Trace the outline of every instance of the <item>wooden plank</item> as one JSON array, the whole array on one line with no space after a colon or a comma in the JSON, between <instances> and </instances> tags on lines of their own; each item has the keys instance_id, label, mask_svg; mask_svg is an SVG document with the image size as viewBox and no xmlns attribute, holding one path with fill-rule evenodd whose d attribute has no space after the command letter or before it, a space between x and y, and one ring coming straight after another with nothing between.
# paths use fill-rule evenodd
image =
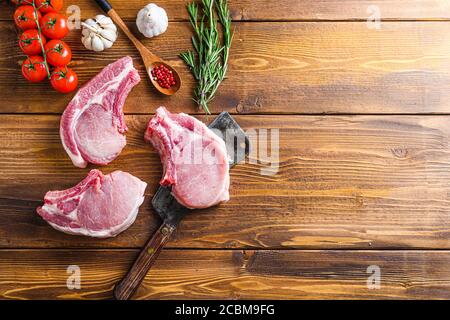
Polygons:
<instances>
[{"instance_id":1,"label":"wooden plank","mask_svg":"<svg viewBox=\"0 0 450 320\"><path fill-rule=\"evenodd\" d=\"M279 251L243 251L165 250L162 254L136 294L135 299L355 299L450 299L450 252L446 251ZM0 298L7 299L110 299L112 290L137 255L137 251L121 250L106 251L40 250L0 251ZM79 266L81 290L68 290L66 283L71 272L67 272L68 266ZM368 266L378 266L381 273L380 289L367 288L368 277L374 273L367 273Z\"/></svg>"},{"instance_id":2,"label":"wooden plank","mask_svg":"<svg viewBox=\"0 0 450 320\"><path fill-rule=\"evenodd\" d=\"M240 164L232 170L231 201L220 206L196 212L186 217L170 247L189 248L304 248L315 249L360 248L450 248L449 234L450 220L450 173L450 116L290 116L236 116L237 121L246 129L257 128L279 128L280 144L279 159L272 162L280 168L275 176L260 175L263 164ZM149 183L146 193L147 197L136 222L130 229L114 239L102 240L70 236L55 231L35 214L35 209L41 202L46 191L70 187L85 177L89 169L79 169L74 167L63 150L59 138L59 116L4 115L0 117L0 242L2 248L91 247L141 247L159 224L150 206L150 199L157 186L161 173L159 158L151 147L144 142L142 137L149 115L126 116L126 121L129 128L128 145L116 160L102 169L106 174L117 169L126 170Z\"/></svg>"},{"instance_id":3,"label":"wooden plank","mask_svg":"<svg viewBox=\"0 0 450 320\"><path fill-rule=\"evenodd\" d=\"M316 0L312 1L288 0L271 1L263 0L229 0L233 20L255 21L265 20L367 20L374 7L379 8L382 19L450 19L450 5L448 1L436 0L418 0L410 2L399 0L388 1L384 0L360 0L356 1L350 0ZM185 8L185 4L192 1L184 0L160 0L157 4L166 9L170 21L187 20L187 12ZM134 20L138 12L145 3L139 0L112 0L111 2L118 13L126 20ZM91 0L78 0L76 1L66 1L66 7L73 4L78 5L81 9L82 19L90 18L102 12ZM4 2L0 7L0 20L10 20L13 11L12 6L8 8Z\"/></svg>"},{"instance_id":4,"label":"wooden plank","mask_svg":"<svg viewBox=\"0 0 450 320\"><path fill-rule=\"evenodd\" d=\"M418 23L406 22L384 23L381 30L369 30L364 22L354 23L236 23L236 34L230 62L229 78L220 89L211 107L213 113L225 110L235 113L380 113L450 113L450 45L450 24L427 22ZM52 91L47 83L34 85L27 83L20 74L19 62L24 59L18 53L14 28L8 23L4 22L0 24L1 43L0 48L0 88L2 103L1 113L61 113L73 95L62 95ZM180 69L184 84L180 92L172 98L163 97L155 92L146 78L135 88L127 101L126 113L150 113L159 105L166 105L174 111L195 112L196 108L191 99L194 80L177 55L190 47L189 39L190 31L187 23L172 23L167 35L153 40L146 40L145 44ZM113 49L100 54L88 52L80 43L79 34L73 32L67 40L74 50L74 68L79 74L81 83L85 83L99 72L107 64L125 55L131 55L143 78L145 70L136 52L122 34Z\"/></svg>"}]
</instances>

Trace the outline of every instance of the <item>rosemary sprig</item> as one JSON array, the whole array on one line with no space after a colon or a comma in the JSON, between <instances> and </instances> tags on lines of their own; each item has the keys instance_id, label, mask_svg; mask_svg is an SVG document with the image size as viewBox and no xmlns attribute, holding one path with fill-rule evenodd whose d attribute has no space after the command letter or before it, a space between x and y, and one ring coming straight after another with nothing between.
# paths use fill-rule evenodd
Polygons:
<instances>
[{"instance_id":1,"label":"rosemary sprig","mask_svg":"<svg viewBox=\"0 0 450 320\"><path fill-rule=\"evenodd\" d=\"M231 19L227 0L201 0L202 4L202 10L199 15L199 6L194 2L187 5L190 20L194 33L192 37L192 44L195 52L191 50L180 54L180 56L185 62L190 69L194 77L197 81L197 85L194 91L194 100L207 114L211 114L208 106L226 75L230 49L232 40L231 23ZM221 43L218 29L216 15L222 26L222 43Z\"/></svg>"}]
</instances>

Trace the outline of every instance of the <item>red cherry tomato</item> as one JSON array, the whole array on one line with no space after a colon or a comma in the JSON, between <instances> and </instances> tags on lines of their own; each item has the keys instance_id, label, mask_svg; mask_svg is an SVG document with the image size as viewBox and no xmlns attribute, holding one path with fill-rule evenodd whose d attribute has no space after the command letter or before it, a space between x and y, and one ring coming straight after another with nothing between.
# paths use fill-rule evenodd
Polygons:
<instances>
[{"instance_id":1,"label":"red cherry tomato","mask_svg":"<svg viewBox=\"0 0 450 320\"><path fill-rule=\"evenodd\" d=\"M47 76L47 72L44 64L44 60L42 56L36 56L38 55L34 56L29 57L23 62L22 67L22 73L25 78L26 79L31 82L40 82L44 80Z\"/></svg>"},{"instance_id":2,"label":"red cherry tomato","mask_svg":"<svg viewBox=\"0 0 450 320\"><path fill-rule=\"evenodd\" d=\"M63 41L54 39L54 40L49 41L45 47L45 51L47 56L47 60L50 65L57 67L62 67L67 65L71 62L72 54L70 47Z\"/></svg>"},{"instance_id":3,"label":"red cherry tomato","mask_svg":"<svg viewBox=\"0 0 450 320\"><path fill-rule=\"evenodd\" d=\"M53 39L61 39L65 37L69 31L67 18L65 15L53 12L48 13L42 18L40 23L43 34L48 38Z\"/></svg>"},{"instance_id":4,"label":"red cherry tomato","mask_svg":"<svg viewBox=\"0 0 450 320\"><path fill-rule=\"evenodd\" d=\"M71 69L67 67L59 67L54 70L51 76L51 84L54 89L59 92L64 93L68 93L76 89L78 82L78 78L76 73Z\"/></svg>"},{"instance_id":5,"label":"red cherry tomato","mask_svg":"<svg viewBox=\"0 0 450 320\"><path fill-rule=\"evenodd\" d=\"M39 11L45 14L45 13L54 12L58 12L62 9L63 5L63 0L35 0L35 4Z\"/></svg>"},{"instance_id":6,"label":"red cherry tomato","mask_svg":"<svg viewBox=\"0 0 450 320\"><path fill-rule=\"evenodd\" d=\"M22 5L24 6L19 6L16 10L14 14L14 19L15 23L20 29L24 30L31 29L35 29L37 28L36 19L39 20L41 19L41 13L37 10L37 15L33 6L29 5Z\"/></svg>"},{"instance_id":7,"label":"red cherry tomato","mask_svg":"<svg viewBox=\"0 0 450 320\"><path fill-rule=\"evenodd\" d=\"M28 29L30 30L25 30L21 35L19 39L19 45L21 49L25 54L29 56L42 54L42 50L41 45L39 41L39 38L41 38L44 46L46 43L46 40L44 36L40 37L38 30L34 29Z\"/></svg>"}]
</instances>

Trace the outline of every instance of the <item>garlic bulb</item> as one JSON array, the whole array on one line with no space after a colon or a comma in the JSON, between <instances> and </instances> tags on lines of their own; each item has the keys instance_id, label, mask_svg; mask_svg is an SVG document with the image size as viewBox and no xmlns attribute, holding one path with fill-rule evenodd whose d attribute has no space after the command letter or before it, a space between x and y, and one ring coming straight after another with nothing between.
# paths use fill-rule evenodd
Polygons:
<instances>
[{"instance_id":1,"label":"garlic bulb","mask_svg":"<svg viewBox=\"0 0 450 320\"><path fill-rule=\"evenodd\" d=\"M102 51L109 48L113 45L117 38L117 28L113 22L110 18L103 15L96 15L93 19L89 19L82 23L83 28L82 33L82 41L84 45L88 50L92 50L98 52Z\"/></svg>"},{"instance_id":2,"label":"garlic bulb","mask_svg":"<svg viewBox=\"0 0 450 320\"><path fill-rule=\"evenodd\" d=\"M168 17L166 11L162 8L156 5L157 4L150 3L140 10L137 16L136 24L139 30L144 36L149 38L157 36L163 33L167 30L168 24Z\"/></svg>"}]
</instances>

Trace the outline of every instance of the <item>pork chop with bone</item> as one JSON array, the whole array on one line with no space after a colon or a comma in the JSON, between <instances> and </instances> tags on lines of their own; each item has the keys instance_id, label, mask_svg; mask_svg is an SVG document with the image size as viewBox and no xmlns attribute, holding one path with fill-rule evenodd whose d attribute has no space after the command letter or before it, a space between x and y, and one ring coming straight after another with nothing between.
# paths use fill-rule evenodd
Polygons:
<instances>
[{"instance_id":1,"label":"pork chop with bone","mask_svg":"<svg viewBox=\"0 0 450 320\"><path fill-rule=\"evenodd\" d=\"M101 238L112 237L127 229L135 220L140 206L144 200L144 194L147 184L139 179L126 172L116 171L104 176L100 170L91 170L87 177L75 186L64 191L49 191L45 196L43 206L37 208L38 214L50 224L53 228L69 234L82 235Z\"/></svg>"},{"instance_id":2,"label":"pork chop with bone","mask_svg":"<svg viewBox=\"0 0 450 320\"><path fill-rule=\"evenodd\" d=\"M140 81L140 77L130 57L124 57L109 65L78 91L63 113L60 124L60 134L63 146L75 166L83 168L89 163L105 165L114 160L120 153L126 144L126 139L124 133L128 130L124 119L123 108L126 98L133 87Z\"/></svg>"},{"instance_id":3,"label":"pork chop with bone","mask_svg":"<svg viewBox=\"0 0 450 320\"><path fill-rule=\"evenodd\" d=\"M183 113L175 114L168 112L163 106L156 110L156 114L149 122L145 134L145 140L153 145L159 153L164 171L160 184L164 186L171 186L171 193L179 203L188 208L194 209L206 208L229 200L229 187L230 183L228 158L225 142L203 123L195 118Z\"/></svg>"}]
</instances>

